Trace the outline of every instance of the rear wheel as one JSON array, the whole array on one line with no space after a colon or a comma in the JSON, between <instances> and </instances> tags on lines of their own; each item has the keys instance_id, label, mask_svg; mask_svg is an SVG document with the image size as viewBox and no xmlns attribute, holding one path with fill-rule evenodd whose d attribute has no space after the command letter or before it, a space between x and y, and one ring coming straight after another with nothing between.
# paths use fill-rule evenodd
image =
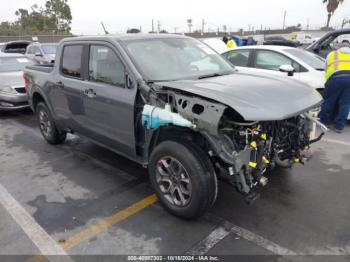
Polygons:
<instances>
[{"instance_id":1,"label":"rear wheel","mask_svg":"<svg viewBox=\"0 0 350 262\"><path fill-rule=\"evenodd\" d=\"M36 110L37 118L39 125L40 130L43 136L48 143L53 144L59 144L64 142L66 138L66 133L59 132L59 131L56 126L52 116L48 108L45 103L41 102L37 105Z\"/></svg>"},{"instance_id":2,"label":"rear wheel","mask_svg":"<svg viewBox=\"0 0 350 262\"><path fill-rule=\"evenodd\" d=\"M149 174L151 183L158 197L165 208L171 213L179 217L187 219L194 219L204 214L211 206L215 200L217 192L217 182L214 170L207 156L195 145L190 142L185 142L166 141L159 144L152 153L149 166Z\"/></svg>"}]
</instances>

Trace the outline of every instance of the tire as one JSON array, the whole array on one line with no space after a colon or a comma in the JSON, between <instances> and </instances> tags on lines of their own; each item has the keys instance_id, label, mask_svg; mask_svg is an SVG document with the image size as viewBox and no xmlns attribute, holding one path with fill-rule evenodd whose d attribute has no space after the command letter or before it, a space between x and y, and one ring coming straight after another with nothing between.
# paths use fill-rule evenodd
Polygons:
<instances>
[{"instance_id":1,"label":"tire","mask_svg":"<svg viewBox=\"0 0 350 262\"><path fill-rule=\"evenodd\" d=\"M203 215L214 203L217 195L217 179L212 165L209 159L203 151L197 146L191 142L175 141L164 141L157 146L152 152L148 169L151 184L155 191L160 201L167 211L174 215L184 219L194 219Z\"/></svg>"},{"instance_id":2,"label":"tire","mask_svg":"<svg viewBox=\"0 0 350 262\"><path fill-rule=\"evenodd\" d=\"M60 132L57 128L50 111L45 103L41 102L37 104L36 111L37 119L39 126L40 130L45 140L50 144L57 145L55 144L60 144L64 142L66 138L66 133Z\"/></svg>"}]
</instances>

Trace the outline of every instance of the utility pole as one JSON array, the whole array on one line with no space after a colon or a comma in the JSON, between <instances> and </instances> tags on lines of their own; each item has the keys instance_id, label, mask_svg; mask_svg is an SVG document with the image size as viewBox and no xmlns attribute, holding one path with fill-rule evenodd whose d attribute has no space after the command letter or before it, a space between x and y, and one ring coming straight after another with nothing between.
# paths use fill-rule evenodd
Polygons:
<instances>
[{"instance_id":1,"label":"utility pole","mask_svg":"<svg viewBox=\"0 0 350 262\"><path fill-rule=\"evenodd\" d=\"M192 19L187 19L187 23L189 28L189 33L191 33L192 23Z\"/></svg>"},{"instance_id":2,"label":"utility pole","mask_svg":"<svg viewBox=\"0 0 350 262\"><path fill-rule=\"evenodd\" d=\"M310 19L308 17L307 22L307 30L309 30L310 24Z\"/></svg>"},{"instance_id":3,"label":"utility pole","mask_svg":"<svg viewBox=\"0 0 350 262\"><path fill-rule=\"evenodd\" d=\"M204 31L205 21L206 20L202 19L202 24L201 35L204 35Z\"/></svg>"},{"instance_id":4,"label":"utility pole","mask_svg":"<svg viewBox=\"0 0 350 262\"><path fill-rule=\"evenodd\" d=\"M286 19L287 11L284 11L284 15L283 24L283 31L285 28Z\"/></svg>"},{"instance_id":5,"label":"utility pole","mask_svg":"<svg viewBox=\"0 0 350 262\"><path fill-rule=\"evenodd\" d=\"M157 33L159 34L161 30L161 25L160 21L157 21Z\"/></svg>"},{"instance_id":6,"label":"utility pole","mask_svg":"<svg viewBox=\"0 0 350 262\"><path fill-rule=\"evenodd\" d=\"M154 33L154 19L152 19L152 33Z\"/></svg>"}]
</instances>

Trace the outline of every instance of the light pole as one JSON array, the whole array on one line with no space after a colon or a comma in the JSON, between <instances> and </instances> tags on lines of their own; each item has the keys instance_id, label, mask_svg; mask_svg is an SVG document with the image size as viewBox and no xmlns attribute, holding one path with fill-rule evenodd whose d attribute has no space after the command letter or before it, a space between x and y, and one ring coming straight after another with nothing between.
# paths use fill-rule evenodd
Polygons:
<instances>
[{"instance_id":1,"label":"light pole","mask_svg":"<svg viewBox=\"0 0 350 262\"><path fill-rule=\"evenodd\" d=\"M283 24L283 31L285 29L285 25L286 19L287 11L284 11L284 15Z\"/></svg>"},{"instance_id":2,"label":"light pole","mask_svg":"<svg viewBox=\"0 0 350 262\"><path fill-rule=\"evenodd\" d=\"M157 21L157 33L159 34L161 30L161 25L160 21Z\"/></svg>"},{"instance_id":3,"label":"light pole","mask_svg":"<svg viewBox=\"0 0 350 262\"><path fill-rule=\"evenodd\" d=\"M187 23L189 28L189 33L191 33L192 23L192 19L187 19Z\"/></svg>"},{"instance_id":4,"label":"light pole","mask_svg":"<svg viewBox=\"0 0 350 262\"><path fill-rule=\"evenodd\" d=\"M205 23L206 23L204 19L202 19L202 26L201 35L204 35L204 29Z\"/></svg>"}]
</instances>

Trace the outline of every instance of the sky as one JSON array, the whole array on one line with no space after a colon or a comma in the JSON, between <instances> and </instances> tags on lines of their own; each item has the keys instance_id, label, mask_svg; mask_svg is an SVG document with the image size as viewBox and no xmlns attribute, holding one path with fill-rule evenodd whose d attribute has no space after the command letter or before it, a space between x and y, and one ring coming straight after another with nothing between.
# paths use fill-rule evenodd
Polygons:
<instances>
[{"instance_id":1,"label":"sky","mask_svg":"<svg viewBox=\"0 0 350 262\"><path fill-rule=\"evenodd\" d=\"M142 27L142 31L147 32L152 29L152 20L153 18L155 30L159 21L162 29L172 32L181 32L188 31L187 19L191 18L193 22L193 29L200 29L203 18L205 22L205 32L209 29L215 30L219 27L226 25L229 31L236 31L241 28L245 30L252 28L256 29L265 28L282 28L284 14L286 10L286 26L301 24L306 29L309 20L310 28L325 26L327 15L326 6L322 4L322 0L220 0L213 1L203 0L109 0L68 0L73 15L72 30L73 34L103 34L101 23L103 21L107 30L111 33L119 33L124 32L129 28L138 28ZM29 9L34 3L44 7L45 0L0 0L0 21L14 21L16 18L14 14L19 7ZM331 26L339 28L343 18L350 18L350 0L345 0L343 5L337 10L331 22Z\"/></svg>"}]
</instances>

